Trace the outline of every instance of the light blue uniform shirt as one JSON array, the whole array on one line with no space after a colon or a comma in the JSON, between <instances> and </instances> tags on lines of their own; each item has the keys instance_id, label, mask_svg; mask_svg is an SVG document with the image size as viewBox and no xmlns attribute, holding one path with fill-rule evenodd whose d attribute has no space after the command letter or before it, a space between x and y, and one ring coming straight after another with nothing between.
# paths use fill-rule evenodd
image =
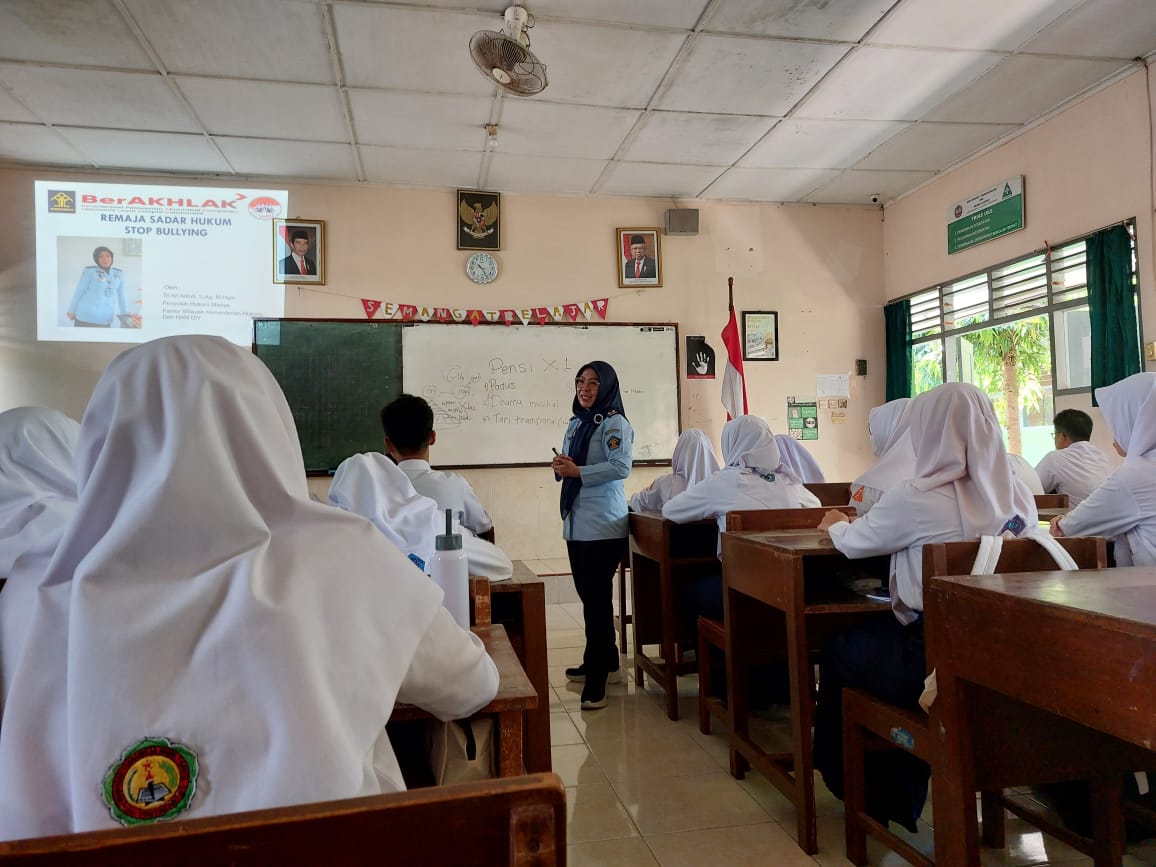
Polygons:
<instances>
[{"instance_id":1,"label":"light blue uniform shirt","mask_svg":"<svg viewBox=\"0 0 1156 867\"><path fill-rule=\"evenodd\" d=\"M107 273L100 267L94 265L85 267L67 312L73 314L77 320L97 325L108 325L112 323L116 313L128 314L125 297L123 271L113 266Z\"/></svg>"},{"instance_id":2,"label":"light blue uniform shirt","mask_svg":"<svg viewBox=\"0 0 1156 867\"><path fill-rule=\"evenodd\" d=\"M624 479L630 475L632 464L633 428L624 416L615 415L604 419L594 432L589 443L586 465L580 467L582 485L570 512L563 522L563 539L570 541L591 541L605 539L626 538L628 534L628 507L624 489ZM576 417L570 421L563 441L563 454L569 454L570 443L580 423Z\"/></svg>"}]
</instances>

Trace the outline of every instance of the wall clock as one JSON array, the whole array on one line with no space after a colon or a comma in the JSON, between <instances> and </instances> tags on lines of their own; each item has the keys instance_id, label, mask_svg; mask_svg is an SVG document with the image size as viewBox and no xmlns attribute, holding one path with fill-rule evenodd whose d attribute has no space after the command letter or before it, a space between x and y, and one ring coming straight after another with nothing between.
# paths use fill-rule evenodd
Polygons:
<instances>
[{"instance_id":1,"label":"wall clock","mask_svg":"<svg viewBox=\"0 0 1156 867\"><path fill-rule=\"evenodd\" d=\"M474 282L480 284L488 284L498 277L498 265L496 259L487 252L478 252L471 255L466 262L466 275Z\"/></svg>"}]
</instances>

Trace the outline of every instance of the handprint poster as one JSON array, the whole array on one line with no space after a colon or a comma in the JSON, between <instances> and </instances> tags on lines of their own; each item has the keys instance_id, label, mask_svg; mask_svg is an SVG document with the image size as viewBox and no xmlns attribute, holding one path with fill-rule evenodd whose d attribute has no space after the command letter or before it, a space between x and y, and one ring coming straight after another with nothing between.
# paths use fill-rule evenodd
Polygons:
<instances>
[{"instance_id":1,"label":"handprint poster","mask_svg":"<svg viewBox=\"0 0 1156 867\"><path fill-rule=\"evenodd\" d=\"M686 375L688 379L715 379L715 351L706 342L705 336L686 336L686 356L687 364Z\"/></svg>"}]
</instances>

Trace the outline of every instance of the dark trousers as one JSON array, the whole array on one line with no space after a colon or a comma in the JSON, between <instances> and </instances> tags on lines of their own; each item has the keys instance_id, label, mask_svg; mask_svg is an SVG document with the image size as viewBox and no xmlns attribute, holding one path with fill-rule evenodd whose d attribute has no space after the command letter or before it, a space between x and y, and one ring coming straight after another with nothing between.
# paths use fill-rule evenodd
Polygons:
<instances>
[{"instance_id":1,"label":"dark trousers","mask_svg":"<svg viewBox=\"0 0 1156 867\"><path fill-rule=\"evenodd\" d=\"M844 785L842 691L845 686L859 689L888 703L909 709L917 709L926 674L926 664L922 619L904 627L893 616L876 620L833 636L825 643L820 663L819 697L814 720L814 762L831 792L842 800ZM867 753L866 762L867 812L879 822L896 821L914 833L926 799L930 770L927 764L901 749Z\"/></svg>"},{"instance_id":2,"label":"dark trousers","mask_svg":"<svg viewBox=\"0 0 1156 867\"><path fill-rule=\"evenodd\" d=\"M589 541L567 541L568 556L577 593L582 601L586 643L582 663L589 681L595 681L618 669L619 661L613 618L613 579L626 548L626 539L610 539Z\"/></svg>"}]
</instances>

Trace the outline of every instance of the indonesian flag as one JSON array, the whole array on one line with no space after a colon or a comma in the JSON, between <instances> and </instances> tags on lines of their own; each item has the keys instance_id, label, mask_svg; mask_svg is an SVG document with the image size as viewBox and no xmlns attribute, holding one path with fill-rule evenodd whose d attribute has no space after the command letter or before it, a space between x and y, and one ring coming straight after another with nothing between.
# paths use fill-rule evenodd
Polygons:
<instances>
[{"instance_id":1,"label":"indonesian flag","mask_svg":"<svg viewBox=\"0 0 1156 867\"><path fill-rule=\"evenodd\" d=\"M748 406L742 360L742 351L738 325L733 306L731 306L729 320L721 335L728 356L725 372L723 376L721 400L726 410L728 421L748 413Z\"/></svg>"}]
</instances>

